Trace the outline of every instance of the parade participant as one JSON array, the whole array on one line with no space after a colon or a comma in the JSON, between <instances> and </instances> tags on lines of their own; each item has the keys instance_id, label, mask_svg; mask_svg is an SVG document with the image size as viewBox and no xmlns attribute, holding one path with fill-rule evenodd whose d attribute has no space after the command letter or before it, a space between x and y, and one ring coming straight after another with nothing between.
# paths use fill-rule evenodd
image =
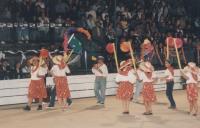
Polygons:
<instances>
[{"instance_id":1,"label":"parade participant","mask_svg":"<svg viewBox=\"0 0 200 128\"><path fill-rule=\"evenodd\" d=\"M169 109L176 109L176 104L173 97L173 93L174 81L174 69L171 64L170 61L166 60L165 63L166 70L165 71L165 77L163 78L161 78L161 80L165 80L166 82L166 87L167 85L166 90L166 95L170 103L170 105Z\"/></svg>"},{"instance_id":2,"label":"parade participant","mask_svg":"<svg viewBox=\"0 0 200 128\"><path fill-rule=\"evenodd\" d=\"M94 87L95 95L97 99L97 103L104 104L105 99L106 83L108 72L108 70L106 64L104 62L104 57L102 56L98 56L97 60L97 64L95 64L92 68L92 72L94 73L95 77L95 85Z\"/></svg>"},{"instance_id":3,"label":"parade participant","mask_svg":"<svg viewBox=\"0 0 200 128\"><path fill-rule=\"evenodd\" d=\"M142 113L145 115L150 115L154 114L152 112L152 103L156 101L156 96L154 90L153 84L156 79L155 80L154 68L151 63L147 61L147 62L142 63L141 62L140 67L143 72L139 75L141 80L142 80L143 84L143 89L142 93L145 107L146 112Z\"/></svg>"},{"instance_id":4,"label":"parade participant","mask_svg":"<svg viewBox=\"0 0 200 128\"><path fill-rule=\"evenodd\" d=\"M43 98L46 98L47 96L46 87L45 89L45 85L44 78L46 73L47 75L47 69L46 64L43 63L45 62L40 62L38 57L34 56L35 57L31 58L29 62L30 62L31 66L31 79L28 90L28 104L24 109L24 110L29 111L31 110L31 106L33 99L39 99L39 104L37 110L42 110L42 104Z\"/></svg>"},{"instance_id":5,"label":"parade participant","mask_svg":"<svg viewBox=\"0 0 200 128\"><path fill-rule=\"evenodd\" d=\"M190 106L190 110L189 113L191 114L193 113L193 116L197 116L198 110L198 89L197 85L198 81L198 76L200 72L199 69L194 62L189 62L187 66L183 69L185 70L181 70L182 76L186 79L187 89L187 98ZM193 111L193 109L194 110L194 114Z\"/></svg>"},{"instance_id":6,"label":"parade participant","mask_svg":"<svg viewBox=\"0 0 200 128\"><path fill-rule=\"evenodd\" d=\"M56 99L56 89L54 81L53 80L53 84L48 86L49 96L49 105L45 108L54 108ZM67 98L68 107L69 106L72 104L72 100L69 96L69 98ZM50 60L51 64L52 66L53 64L52 60L51 62Z\"/></svg>"},{"instance_id":7,"label":"parade participant","mask_svg":"<svg viewBox=\"0 0 200 128\"><path fill-rule=\"evenodd\" d=\"M118 87L116 97L120 100L122 101L123 113L124 114L129 114L129 107L130 101L132 97L133 93L133 88L136 81L136 78L134 74L133 68L131 66L131 61L122 61L120 64L120 70L116 77L116 81L119 86Z\"/></svg>"},{"instance_id":8,"label":"parade participant","mask_svg":"<svg viewBox=\"0 0 200 128\"><path fill-rule=\"evenodd\" d=\"M67 64L65 64L64 59L65 58L61 55L54 56L52 60L55 65L54 65L50 71L53 77L54 82L56 86L56 94L58 101L59 105L62 105L64 110L65 109L68 107L66 100L67 102L67 99L71 97L70 92L68 85L68 83L66 73L70 73L70 72L69 68Z\"/></svg>"}]
</instances>

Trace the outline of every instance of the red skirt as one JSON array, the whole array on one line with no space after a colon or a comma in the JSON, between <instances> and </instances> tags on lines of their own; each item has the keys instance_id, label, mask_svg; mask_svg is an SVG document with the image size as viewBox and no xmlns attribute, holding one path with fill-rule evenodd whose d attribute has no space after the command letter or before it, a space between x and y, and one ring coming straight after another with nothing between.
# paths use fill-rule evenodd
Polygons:
<instances>
[{"instance_id":1,"label":"red skirt","mask_svg":"<svg viewBox=\"0 0 200 128\"><path fill-rule=\"evenodd\" d=\"M132 84L129 82L120 82L119 87L118 86L116 97L121 100L130 100L132 98L133 94L133 84Z\"/></svg>"},{"instance_id":2,"label":"red skirt","mask_svg":"<svg viewBox=\"0 0 200 128\"><path fill-rule=\"evenodd\" d=\"M148 82L144 83L143 88L143 89L142 93L144 102L155 102L156 101L156 97L153 85L151 82L146 83Z\"/></svg>"},{"instance_id":3,"label":"red skirt","mask_svg":"<svg viewBox=\"0 0 200 128\"><path fill-rule=\"evenodd\" d=\"M66 99L70 97L71 97L68 85L67 78L65 77L55 77L54 81L55 79L56 88L56 92L57 98L62 98Z\"/></svg>"},{"instance_id":4,"label":"red skirt","mask_svg":"<svg viewBox=\"0 0 200 128\"><path fill-rule=\"evenodd\" d=\"M41 80L31 80L30 85L29 83L28 93L28 97L31 98L35 99L39 98L39 99L48 97L47 96L47 94L45 86L44 79L39 79Z\"/></svg>"},{"instance_id":5,"label":"red skirt","mask_svg":"<svg viewBox=\"0 0 200 128\"><path fill-rule=\"evenodd\" d=\"M190 103L192 102L196 102L198 99L198 89L196 84L188 84L187 87L187 98Z\"/></svg>"}]
</instances>

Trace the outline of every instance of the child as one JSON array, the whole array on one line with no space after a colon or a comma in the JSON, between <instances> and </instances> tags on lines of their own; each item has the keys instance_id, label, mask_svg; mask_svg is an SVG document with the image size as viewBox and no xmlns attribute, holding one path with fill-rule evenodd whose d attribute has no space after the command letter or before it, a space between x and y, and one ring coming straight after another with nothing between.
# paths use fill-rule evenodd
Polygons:
<instances>
[{"instance_id":1,"label":"child","mask_svg":"<svg viewBox=\"0 0 200 128\"><path fill-rule=\"evenodd\" d=\"M150 62L145 62L140 64L140 67L143 72L140 73L142 74L138 74L143 83L143 89L142 93L144 102L145 108L146 111L142 114L146 115L150 115L154 114L152 112L152 103L156 101L156 96L154 90L153 83L155 78L154 69L154 68Z\"/></svg>"},{"instance_id":2,"label":"child","mask_svg":"<svg viewBox=\"0 0 200 128\"><path fill-rule=\"evenodd\" d=\"M122 101L122 105L123 109L124 109L123 114L129 114L129 106L133 93L133 89L135 81L136 83L136 78L134 74L133 70L131 66L131 62L129 61L122 61L120 64L120 70L116 77L116 82L117 82L119 86L117 90L117 95L116 95L118 99Z\"/></svg>"},{"instance_id":3,"label":"child","mask_svg":"<svg viewBox=\"0 0 200 128\"><path fill-rule=\"evenodd\" d=\"M69 89L68 84L66 73L70 73L70 72L69 68L67 64L65 64L64 59L65 58L61 55L56 55L58 56L55 56L52 60L55 65L52 67L51 71L50 71L52 75L54 78L53 77L56 87L56 93L59 105L63 105L63 109L66 109L68 106L66 100L71 97Z\"/></svg>"},{"instance_id":4,"label":"child","mask_svg":"<svg viewBox=\"0 0 200 128\"><path fill-rule=\"evenodd\" d=\"M194 62L190 62L189 61L188 66L185 67L184 70L181 70L182 76L186 79L187 89L187 98L190 106L190 110L189 113L191 114L193 113L193 116L197 116L198 110L198 89L197 85L198 81L199 69ZM194 114L193 111L193 109L194 110Z\"/></svg>"},{"instance_id":5,"label":"child","mask_svg":"<svg viewBox=\"0 0 200 128\"><path fill-rule=\"evenodd\" d=\"M165 80L166 82L166 87L167 85L166 90L166 95L170 103L170 105L169 109L176 109L176 104L173 97L173 93L174 81L174 69L171 64L167 59L165 62L166 71L165 69L165 77L163 78L161 78L161 80Z\"/></svg>"},{"instance_id":6,"label":"child","mask_svg":"<svg viewBox=\"0 0 200 128\"><path fill-rule=\"evenodd\" d=\"M28 92L28 104L24 109L25 111L29 111L31 110L31 106L33 99L39 99L39 105L37 109L38 110L42 110L42 102L43 98L46 98L47 96L46 87L45 89L44 77L46 73L47 75L47 68L44 63L44 60L42 65L42 63L39 63L39 58L35 56L29 61L32 66L31 67L31 81L29 85Z\"/></svg>"}]
</instances>

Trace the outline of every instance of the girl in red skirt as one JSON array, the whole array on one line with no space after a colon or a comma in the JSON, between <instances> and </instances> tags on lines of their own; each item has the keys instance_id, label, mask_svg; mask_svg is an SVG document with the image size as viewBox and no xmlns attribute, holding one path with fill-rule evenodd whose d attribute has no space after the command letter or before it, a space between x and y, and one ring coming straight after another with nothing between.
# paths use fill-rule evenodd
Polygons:
<instances>
[{"instance_id":1,"label":"girl in red skirt","mask_svg":"<svg viewBox=\"0 0 200 128\"><path fill-rule=\"evenodd\" d=\"M186 88L187 92L187 97L190 107L190 112L188 113L192 114L193 113L193 116L197 116L198 110L198 86L197 88L198 81L199 69L196 65L195 63L191 62L190 63L189 61L188 66L185 67L184 70L181 70L182 76L186 79L187 89ZM194 110L194 114L193 111L193 109Z\"/></svg>"},{"instance_id":2,"label":"girl in red skirt","mask_svg":"<svg viewBox=\"0 0 200 128\"><path fill-rule=\"evenodd\" d=\"M53 61L55 65L52 67L51 72L52 76L54 77L54 81L56 86L56 93L59 105L63 105L63 107L65 110L68 106L66 100L67 102L67 99L71 97L69 89L68 84L66 73L70 73L70 71L68 67L68 65L66 65L64 61L64 57L62 55L58 55L56 56L51 60Z\"/></svg>"},{"instance_id":3,"label":"girl in red skirt","mask_svg":"<svg viewBox=\"0 0 200 128\"><path fill-rule=\"evenodd\" d=\"M144 102L145 108L146 111L142 114L146 115L150 115L154 114L152 112L152 103L156 101L156 96L154 90L153 83L155 80L154 68L153 67L150 62L144 62L140 64L140 68L142 71L139 75L138 73L140 80L144 81L143 82L143 89L142 93Z\"/></svg>"},{"instance_id":4,"label":"girl in red skirt","mask_svg":"<svg viewBox=\"0 0 200 128\"><path fill-rule=\"evenodd\" d=\"M131 66L131 62L129 61L122 61L120 64L120 70L116 77L116 82L117 82L119 86L118 85L117 93L116 95L118 99L122 101L122 105L123 109L124 109L123 114L129 114L129 107L130 101L132 97L133 93L133 89L135 81L136 81L136 76L135 78L134 72Z\"/></svg>"},{"instance_id":5,"label":"girl in red skirt","mask_svg":"<svg viewBox=\"0 0 200 128\"><path fill-rule=\"evenodd\" d=\"M38 110L42 110L42 102L43 98L46 98L47 96L44 80L44 77L47 73L47 67L45 63L41 60L42 62L40 64L42 65L39 65L39 58L38 57L34 57L29 61L31 65L31 79L28 90L28 104L24 109L24 110L29 111L31 110L31 106L33 99L39 99L39 105L37 109Z\"/></svg>"}]
</instances>

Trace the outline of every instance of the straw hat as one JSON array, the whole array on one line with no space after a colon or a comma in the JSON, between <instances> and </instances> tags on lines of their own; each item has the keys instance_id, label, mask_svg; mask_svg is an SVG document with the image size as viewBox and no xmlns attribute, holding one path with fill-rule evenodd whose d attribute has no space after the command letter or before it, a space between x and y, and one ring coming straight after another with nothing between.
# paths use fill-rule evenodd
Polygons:
<instances>
[{"instance_id":1,"label":"straw hat","mask_svg":"<svg viewBox=\"0 0 200 128\"><path fill-rule=\"evenodd\" d=\"M185 70L186 71L191 72L195 74L197 74L199 72L199 68L195 65L197 64L193 62L189 62L188 64L189 65L184 68Z\"/></svg>"},{"instance_id":2,"label":"straw hat","mask_svg":"<svg viewBox=\"0 0 200 128\"><path fill-rule=\"evenodd\" d=\"M192 62L190 62L189 61L188 66L192 68L196 68L196 63Z\"/></svg>"},{"instance_id":3,"label":"straw hat","mask_svg":"<svg viewBox=\"0 0 200 128\"><path fill-rule=\"evenodd\" d=\"M29 60L30 64L33 64L33 60L34 62L35 60L39 62L39 58L40 57L34 56Z\"/></svg>"},{"instance_id":4,"label":"straw hat","mask_svg":"<svg viewBox=\"0 0 200 128\"><path fill-rule=\"evenodd\" d=\"M54 57L53 58L52 60L54 64L56 64L60 65L62 60L63 60L63 56L62 55L58 55Z\"/></svg>"},{"instance_id":5,"label":"straw hat","mask_svg":"<svg viewBox=\"0 0 200 128\"><path fill-rule=\"evenodd\" d=\"M154 68L151 63L147 61L148 62L141 62L139 66L139 68L145 72L153 72L154 70Z\"/></svg>"},{"instance_id":6,"label":"straw hat","mask_svg":"<svg viewBox=\"0 0 200 128\"><path fill-rule=\"evenodd\" d=\"M131 65L131 61L129 60L125 61L120 62L120 69L122 69L126 67L126 66L130 66Z\"/></svg>"}]
</instances>

